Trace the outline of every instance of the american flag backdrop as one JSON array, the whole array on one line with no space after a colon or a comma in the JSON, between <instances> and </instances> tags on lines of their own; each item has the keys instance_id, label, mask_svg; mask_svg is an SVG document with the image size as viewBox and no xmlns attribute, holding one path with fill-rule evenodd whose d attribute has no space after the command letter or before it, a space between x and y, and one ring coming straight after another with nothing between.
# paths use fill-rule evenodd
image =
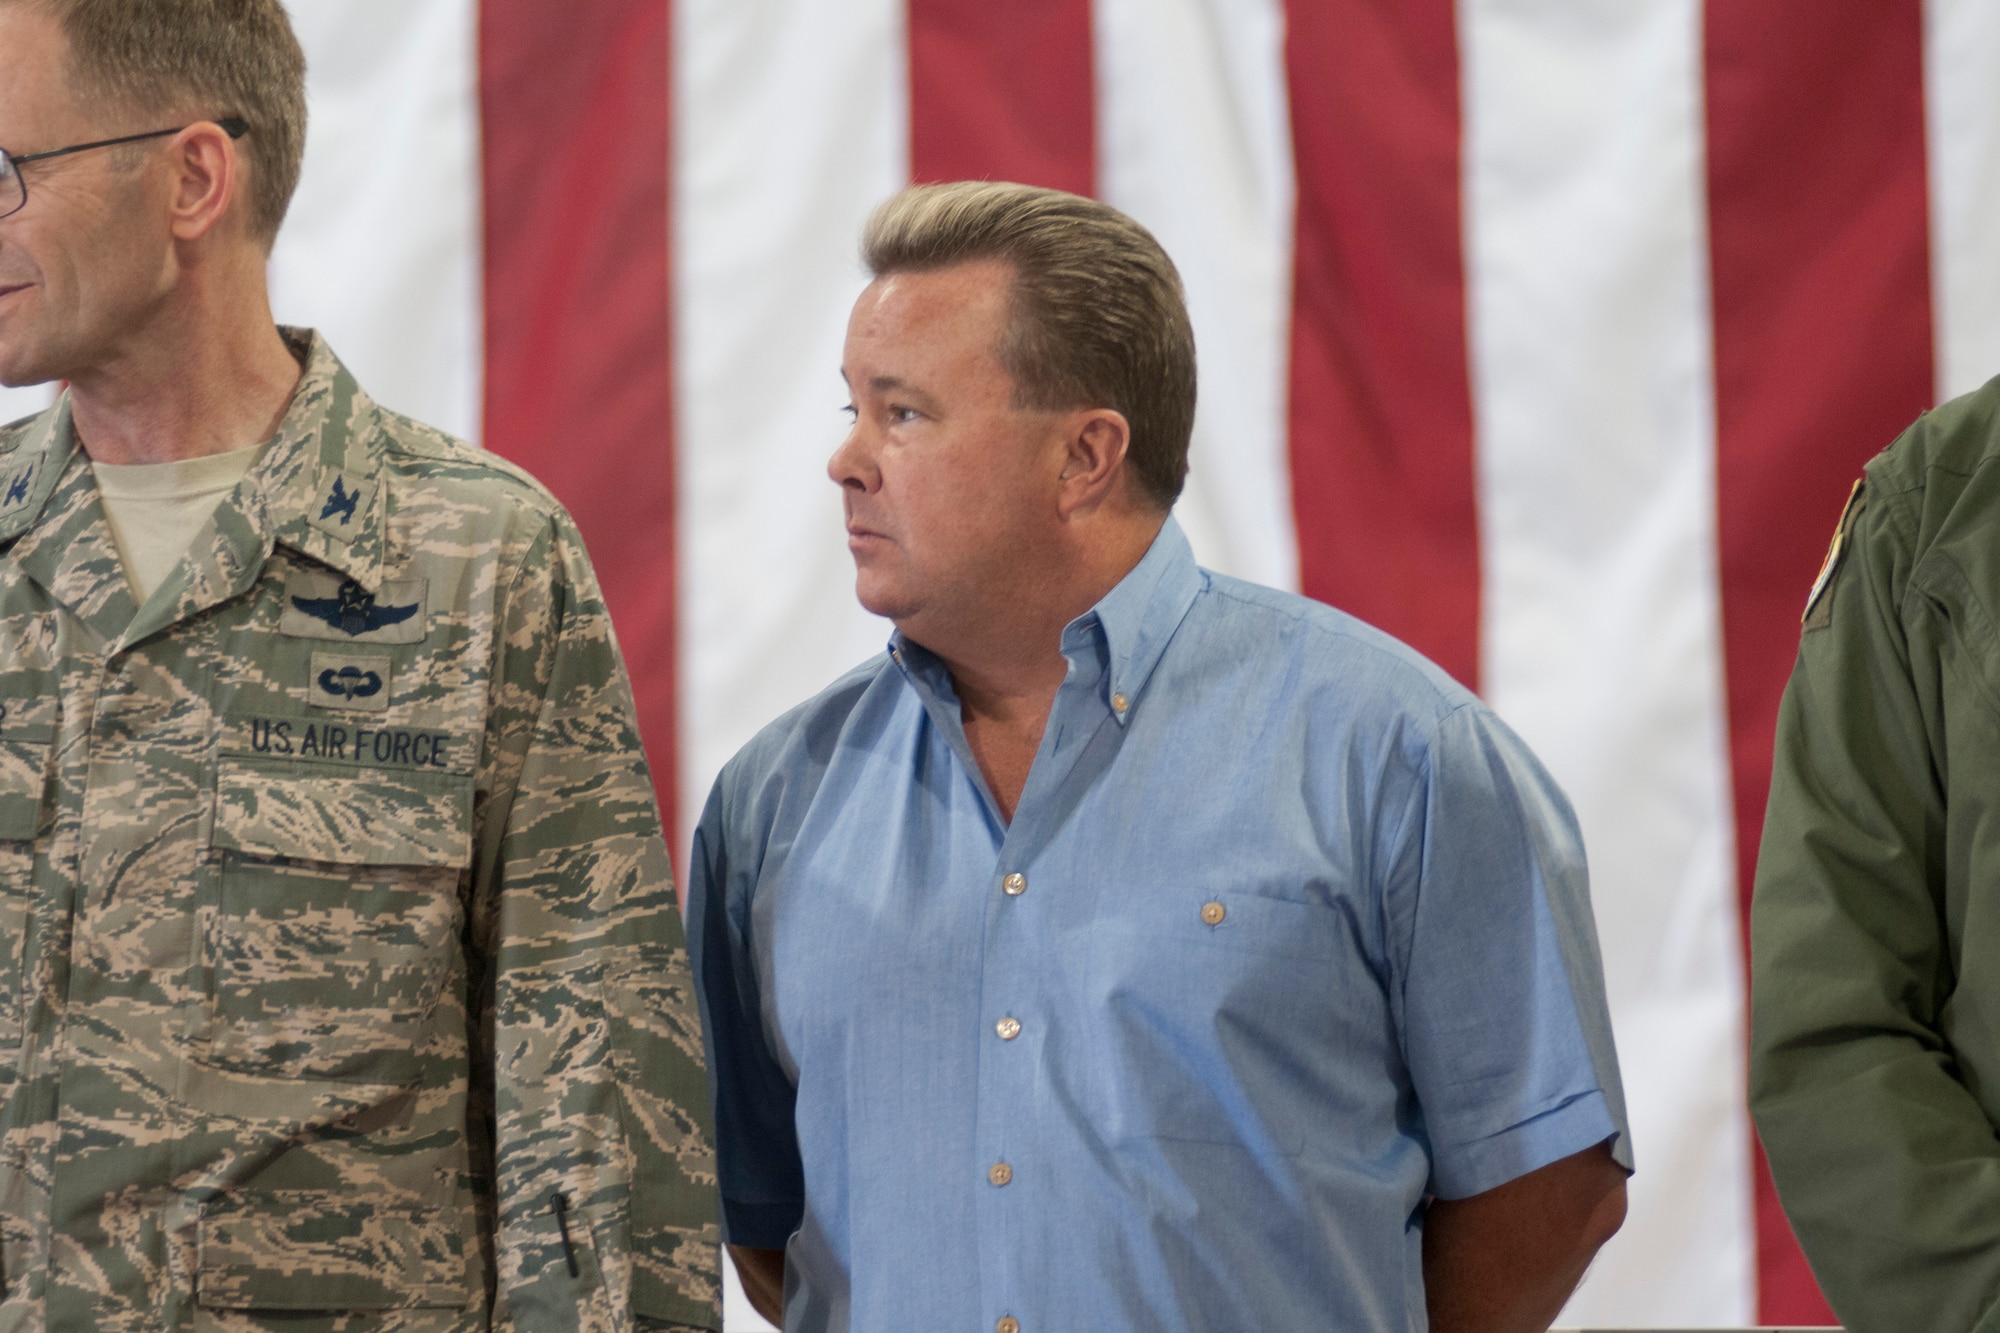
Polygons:
<instances>
[{"instance_id":1,"label":"american flag backdrop","mask_svg":"<svg viewBox=\"0 0 2000 1333\"><path fill-rule=\"evenodd\" d=\"M1827 1314L1767 1185L1744 1107L1743 905L1759 835L1773 725L1806 591L1858 467L1923 409L2000 371L2000 2L1978 0L581 0L294 0L293 15L313 65L306 177L271 265L279 318L319 326L379 400L516 458L576 512L602 577L639 694L645 737L680 853L714 772L759 726L883 644L887 628L854 605L837 493L822 468L843 430L839 351L847 309L864 282L855 241L868 209L909 180L1005 177L1096 194L1150 226L1182 268L1200 342L1201 406L1182 521L1203 564L1333 602L1403 637L1480 691L1548 761L1581 814L1639 1165L1627 1227L1602 1255L1563 1322L1639 1326L1814 1322ZM18 415L47 396L25 389L0 397Z\"/></svg>"}]
</instances>

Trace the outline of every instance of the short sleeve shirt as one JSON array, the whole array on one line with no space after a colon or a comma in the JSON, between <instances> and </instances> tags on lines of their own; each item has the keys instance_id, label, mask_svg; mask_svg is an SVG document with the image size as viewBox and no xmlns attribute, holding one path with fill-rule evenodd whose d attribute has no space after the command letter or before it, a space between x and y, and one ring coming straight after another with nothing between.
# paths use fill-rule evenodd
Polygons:
<instances>
[{"instance_id":1,"label":"short sleeve shirt","mask_svg":"<svg viewBox=\"0 0 2000 1333\"><path fill-rule=\"evenodd\" d=\"M689 928L711 1051L726 1237L735 1244L789 1249L788 1329L1125 1329L1322 1328L1400 1330L1422 1326L1421 1220L1428 1196L1470 1196L1605 1140L1631 1166L1579 836L1567 801L1524 744L1473 696L1405 646L1324 605L1202 571L1171 518L1143 560L1061 639L1069 667L1012 821L1002 821L968 749L948 670L905 638L760 734L719 778L695 838Z\"/></svg>"}]
</instances>

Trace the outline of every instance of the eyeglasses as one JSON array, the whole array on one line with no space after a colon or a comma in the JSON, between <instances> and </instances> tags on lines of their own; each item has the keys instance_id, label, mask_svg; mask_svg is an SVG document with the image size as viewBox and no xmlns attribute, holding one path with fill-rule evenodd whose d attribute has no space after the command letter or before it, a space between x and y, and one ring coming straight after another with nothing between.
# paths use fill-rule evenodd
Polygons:
<instances>
[{"instance_id":1,"label":"eyeglasses","mask_svg":"<svg viewBox=\"0 0 2000 1333\"><path fill-rule=\"evenodd\" d=\"M179 133L190 126L184 126L124 136L25 155L14 155L0 149L0 219L9 216L23 208L27 201L26 182L17 168L24 164L101 148L126 144ZM239 139L249 128L247 122L238 117L229 117L213 122L233 139Z\"/></svg>"}]
</instances>

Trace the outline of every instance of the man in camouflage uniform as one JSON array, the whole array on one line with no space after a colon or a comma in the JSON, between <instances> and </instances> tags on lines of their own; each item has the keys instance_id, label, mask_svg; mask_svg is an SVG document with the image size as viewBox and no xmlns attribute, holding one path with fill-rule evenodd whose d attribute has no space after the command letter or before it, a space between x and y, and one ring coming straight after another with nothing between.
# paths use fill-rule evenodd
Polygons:
<instances>
[{"instance_id":1,"label":"man in camouflage uniform","mask_svg":"<svg viewBox=\"0 0 2000 1333\"><path fill-rule=\"evenodd\" d=\"M593 1330L717 1327L713 1179L700 1040L667 858L616 643L575 527L544 489L514 467L372 404L319 337L271 325L261 267L298 169L303 61L276 0L0 0L0 256L0 381L69 380L51 410L0 432L0 1292L0 1329ZM239 451L254 459L148 591L109 511L103 475ZM23 158L181 125L102 152Z\"/></svg>"}]
</instances>

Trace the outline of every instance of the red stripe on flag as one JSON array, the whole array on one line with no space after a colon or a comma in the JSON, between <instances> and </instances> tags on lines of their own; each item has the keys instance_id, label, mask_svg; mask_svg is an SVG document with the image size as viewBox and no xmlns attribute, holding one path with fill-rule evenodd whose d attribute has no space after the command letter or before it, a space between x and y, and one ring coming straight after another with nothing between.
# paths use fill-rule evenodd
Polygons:
<instances>
[{"instance_id":1,"label":"red stripe on flag","mask_svg":"<svg viewBox=\"0 0 2000 1333\"><path fill-rule=\"evenodd\" d=\"M569 507L585 537L631 671L643 736L672 846L676 795L675 487L672 449L668 237L669 17L667 0L605 0L587 12L533 0L483 0L480 19L481 118L483 134L486 354L484 429L487 447L531 470Z\"/></svg>"},{"instance_id":2,"label":"red stripe on flag","mask_svg":"<svg viewBox=\"0 0 2000 1333\"><path fill-rule=\"evenodd\" d=\"M1826 6L1816 0L1714 0L1706 6L1706 65L1718 463L1718 531L1741 900L1746 914L1767 798L1777 706L1796 654L1801 607L1849 489L1861 466L1931 403L1933 389L1920 4ZM1833 1322L1774 1195L1761 1152L1756 1155L1761 1320L1769 1323Z\"/></svg>"},{"instance_id":3,"label":"red stripe on flag","mask_svg":"<svg viewBox=\"0 0 2000 1333\"><path fill-rule=\"evenodd\" d=\"M1477 685L1480 574L1462 251L1460 184L1461 136L1457 43L1452 0L1293 0L1288 5L1287 61L1298 186L1290 409L1292 480L1304 592L1368 620L1416 647L1468 685Z\"/></svg>"},{"instance_id":4,"label":"red stripe on flag","mask_svg":"<svg viewBox=\"0 0 2000 1333\"><path fill-rule=\"evenodd\" d=\"M1091 195L1095 184L1093 59L1089 0L909 0L908 47L910 64L912 180L920 183L964 179L1008 180Z\"/></svg>"}]
</instances>

